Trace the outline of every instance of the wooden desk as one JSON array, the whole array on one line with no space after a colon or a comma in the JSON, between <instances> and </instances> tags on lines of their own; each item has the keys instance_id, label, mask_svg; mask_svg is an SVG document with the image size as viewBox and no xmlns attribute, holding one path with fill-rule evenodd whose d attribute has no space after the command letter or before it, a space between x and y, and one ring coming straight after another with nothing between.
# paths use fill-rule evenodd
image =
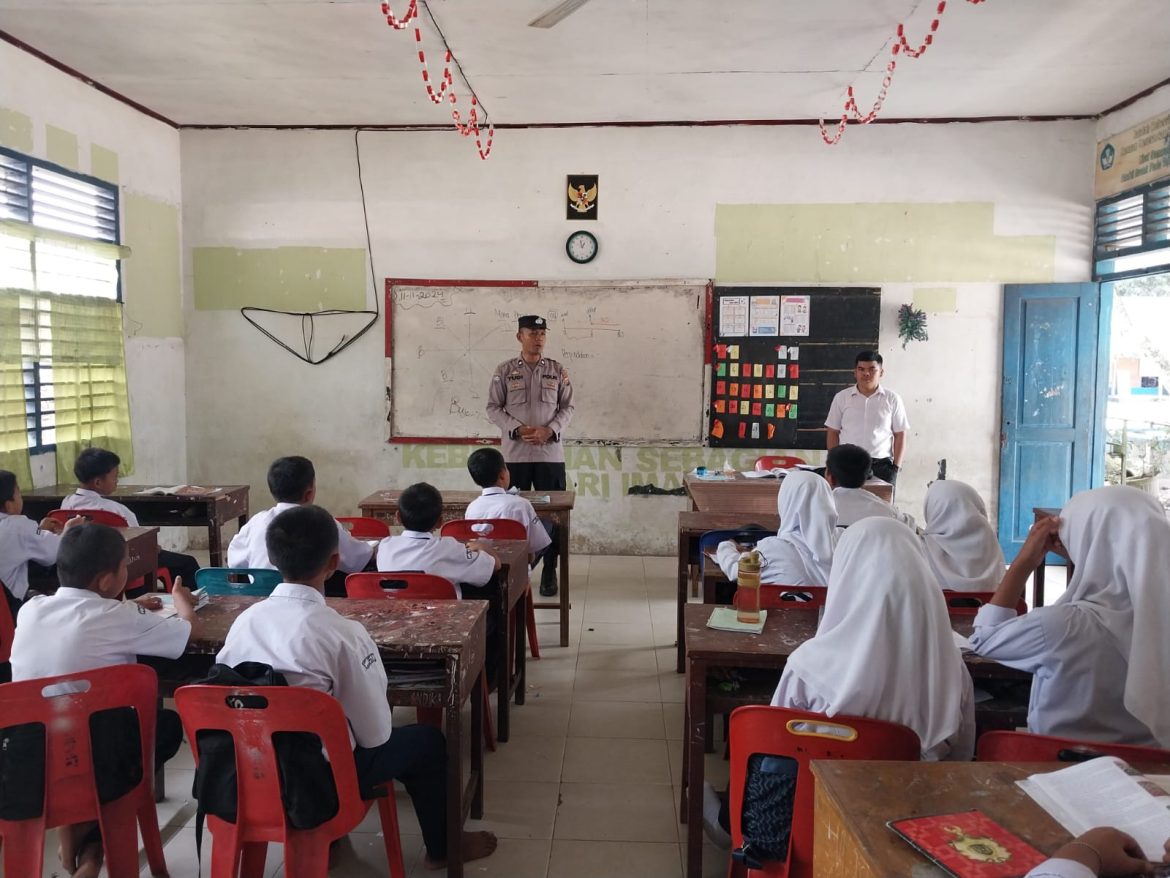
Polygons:
<instances>
[{"instance_id":1,"label":"wooden desk","mask_svg":"<svg viewBox=\"0 0 1170 878\"><path fill-rule=\"evenodd\" d=\"M559 568L559 599L557 603L539 602L534 605L539 609L556 608L560 614L560 647L569 646L569 556L571 514L575 501L575 491L533 491L519 494L531 502L534 497L549 496L550 502L533 504L538 516L558 524ZM398 499L402 490L387 489L373 493L361 501L359 507L363 516L373 517L397 526ZM442 491L443 505L442 522L466 518L466 507L481 494L477 491Z\"/></svg>"},{"instance_id":2,"label":"wooden desk","mask_svg":"<svg viewBox=\"0 0 1170 878\"><path fill-rule=\"evenodd\" d=\"M797 647L815 634L819 614L812 609L769 610L764 631L758 636L707 629L706 623L713 608L709 605L694 604L685 607L685 636L687 648L687 684L680 819L687 824L687 878L702 878L702 797L708 706L721 712L748 703L768 703L787 659ZM708 696L708 672L714 668L755 669L774 672L753 689L747 686L733 697ZM968 655L963 658L975 682L997 680L1028 680L1030 675L978 656ZM952 616L952 628L968 637L973 629L973 616Z\"/></svg>"},{"instance_id":3,"label":"wooden desk","mask_svg":"<svg viewBox=\"0 0 1170 878\"><path fill-rule=\"evenodd\" d=\"M525 697L527 640L524 597L529 588L528 545L526 540L506 540L495 539L487 541L502 561L500 576L500 599L497 610L496 627L501 633L497 658L498 687L496 737L501 742L506 742L510 734L509 702L514 697L517 705L524 705Z\"/></svg>"},{"instance_id":4,"label":"wooden desk","mask_svg":"<svg viewBox=\"0 0 1170 878\"><path fill-rule=\"evenodd\" d=\"M737 529L749 524L757 524L775 533L779 526L779 517L774 511L749 517L737 512L715 512L685 511L679 513L677 554L678 558L677 633L677 673L683 673L685 668L684 609L688 601L688 590L693 570L699 567L699 542L702 535L708 531Z\"/></svg>"},{"instance_id":5,"label":"wooden desk","mask_svg":"<svg viewBox=\"0 0 1170 878\"><path fill-rule=\"evenodd\" d=\"M154 578L158 567L158 558L159 552L157 527L136 527L120 529L126 542L128 551L128 581L131 582L144 576L152 592L156 586Z\"/></svg>"},{"instance_id":6,"label":"wooden desk","mask_svg":"<svg viewBox=\"0 0 1170 878\"><path fill-rule=\"evenodd\" d=\"M754 516L760 514L776 514L778 489L783 480L768 478L750 479L738 472L732 480L704 480L689 474L684 477L684 485L691 500L693 510L715 512L730 512ZM863 488L891 503L893 491L892 484L872 478L864 484Z\"/></svg>"},{"instance_id":7,"label":"wooden desk","mask_svg":"<svg viewBox=\"0 0 1170 878\"><path fill-rule=\"evenodd\" d=\"M461 878L464 872L459 841L468 814L477 819L483 815L483 725L481 681L486 644L486 605L479 601L398 601L327 598L326 603L347 618L358 621L368 630L384 661L442 661L448 673L444 685L390 686L386 695L393 706L442 707L448 759L448 877ZM211 597L209 604L199 611L200 637L190 643L185 656L175 662L151 661L168 683L186 682L204 673L222 647L230 626L242 610L263 598L239 597ZM464 786L461 705L471 699L470 778Z\"/></svg>"},{"instance_id":8,"label":"wooden desk","mask_svg":"<svg viewBox=\"0 0 1170 878\"><path fill-rule=\"evenodd\" d=\"M216 493L200 495L144 495L136 493L153 486L120 485L117 492L108 496L133 511L142 526L206 527L208 531L210 566L225 566L221 529L223 525L234 518L241 528L247 520L249 512L249 486L244 485L208 487ZM50 510L60 508L62 501L76 489L74 485L55 485L50 487L35 489L24 494L25 514L38 520L46 516Z\"/></svg>"},{"instance_id":9,"label":"wooden desk","mask_svg":"<svg viewBox=\"0 0 1170 878\"><path fill-rule=\"evenodd\" d=\"M1050 855L1071 836L1014 782L1033 774L1066 768L1068 764L1056 763L814 761L810 767L816 779L813 865L816 878L879 878L944 874L884 825L888 820L977 809L1042 852ZM1170 770L1164 767L1154 773Z\"/></svg>"},{"instance_id":10,"label":"wooden desk","mask_svg":"<svg viewBox=\"0 0 1170 878\"><path fill-rule=\"evenodd\" d=\"M1057 563L1068 567L1067 560L1050 553L1034 571L1033 586L1033 607L1040 607L1044 605L1045 572L1049 557L1058 558ZM1041 507L1033 507L1034 523L1044 518L1059 516L1061 510L1057 508Z\"/></svg>"}]
</instances>

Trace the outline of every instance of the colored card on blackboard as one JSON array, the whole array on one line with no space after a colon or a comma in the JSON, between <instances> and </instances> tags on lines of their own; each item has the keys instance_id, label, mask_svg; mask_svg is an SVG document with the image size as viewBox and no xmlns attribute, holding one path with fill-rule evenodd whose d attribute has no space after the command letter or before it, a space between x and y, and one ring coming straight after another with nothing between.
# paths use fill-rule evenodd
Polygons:
<instances>
[{"instance_id":1,"label":"colored card on blackboard","mask_svg":"<svg viewBox=\"0 0 1170 878\"><path fill-rule=\"evenodd\" d=\"M739 413L744 416L748 415L750 410L750 403L747 401L742 401L740 404L740 409Z\"/></svg>"},{"instance_id":2,"label":"colored card on blackboard","mask_svg":"<svg viewBox=\"0 0 1170 878\"><path fill-rule=\"evenodd\" d=\"M719 399L714 401L714 411L721 414L725 412L726 408L725 400Z\"/></svg>"},{"instance_id":3,"label":"colored card on blackboard","mask_svg":"<svg viewBox=\"0 0 1170 878\"><path fill-rule=\"evenodd\" d=\"M788 350L789 352L789 359L794 361L799 359L799 346L789 346Z\"/></svg>"},{"instance_id":4,"label":"colored card on blackboard","mask_svg":"<svg viewBox=\"0 0 1170 878\"><path fill-rule=\"evenodd\" d=\"M761 416L762 412L762 404L757 402L752 404L751 414L757 417Z\"/></svg>"},{"instance_id":5,"label":"colored card on blackboard","mask_svg":"<svg viewBox=\"0 0 1170 878\"><path fill-rule=\"evenodd\" d=\"M788 376L790 380L795 380L799 378L799 365L790 365L788 371Z\"/></svg>"},{"instance_id":6,"label":"colored card on blackboard","mask_svg":"<svg viewBox=\"0 0 1170 878\"><path fill-rule=\"evenodd\" d=\"M799 385L794 385L789 388L789 399L793 401L797 400L799 397Z\"/></svg>"},{"instance_id":7,"label":"colored card on blackboard","mask_svg":"<svg viewBox=\"0 0 1170 878\"><path fill-rule=\"evenodd\" d=\"M765 373L765 378L771 379L775 377L775 366L771 364L766 366Z\"/></svg>"},{"instance_id":8,"label":"colored card on blackboard","mask_svg":"<svg viewBox=\"0 0 1170 878\"><path fill-rule=\"evenodd\" d=\"M716 375L720 377L725 377L727 370L727 363L719 362L716 367Z\"/></svg>"},{"instance_id":9,"label":"colored card on blackboard","mask_svg":"<svg viewBox=\"0 0 1170 878\"><path fill-rule=\"evenodd\" d=\"M760 364L754 364L754 377L763 377L763 366Z\"/></svg>"},{"instance_id":10,"label":"colored card on blackboard","mask_svg":"<svg viewBox=\"0 0 1170 878\"><path fill-rule=\"evenodd\" d=\"M730 345L728 348L728 356L733 360L739 360L739 345Z\"/></svg>"},{"instance_id":11,"label":"colored card on blackboard","mask_svg":"<svg viewBox=\"0 0 1170 878\"><path fill-rule=\"evenodd\" d=\"M781 345L776 348L777 352L777 360L786 360L788 357L788 347Z\"/></svg>"},{"instance_id":12,"label":"colored card on blackboard","mask_svg":"<svg viewBox=\"0 0 1170 878\"><path fill-rule=\"evenodd\" d=\"M788 415L789 419L796 419L798 406L794 404L788 406Z\"/></svg>"},{"instance_id":13,"label":"colored card on blackboard","mask_svg":"<svg viewBox=\"0 0 1170 878\"><path fill-rule=\"evenodd\" d=\"M717 395L722 396L726 394L727 389L725 381L716 381L716 389L715 391Z\"/></svg>"},{"instance_id":14,"label":"colored card on blackboard","mask_svg":"<svg viewBox=\"0 0 1170 878\"><path fill-rule=\"evenodd\" d=\"M775 386L771 384L765 385L765 398L769 399L773 399L775 396Z\"/></svg>"},{"instance_id":15,"label":"colored card on blackboard","mask_svg":"<svg viewBox=\"0 0 1170 878\"><path fill-rule=\"evenodd\" d=\"M741 397L745 399L750 399L752 394L752 387L748 383L744 382L740 384Z\"/></svg>"},{"instance_id":16,"label":"colored card on blackboard","mask_svg":"<svg viewBox=\"0 0 1170 878\"><path fill-rule=\"evenodd\" d=\"M763 385L753 385L753 398L758 400L763 398Z\"/></svg>"},{"instance_id":17,"label":"colored card on blackboard","mask_svg":"<svg viewBox=\"0 0 1170 878\"><path fill-rule=\"evenodd\" d=\"M739 377L739 364L734 362L730 364L729 373L731 377Z\"/></svg>"},{"instance_id":18,"label":"colored card on blackboard","mask_svg":"<svg viewBox=\"0 0 1170 878\"><path fill-rule=\"evenodd\" d=\"M771 418L775 416L775 408L774 404L766 404L765 409L765 417Z\"/></svg>"},{"instance_id":19,"label":"colored card on blackboard","mask_svg":"<svg viewBox=\"0 0 1170 878\"><path fill-rule=\"evenodd\" d=\"M776 385L776 395L778 399L787 399L787 385Z\"/></svg>"}]
</instances>

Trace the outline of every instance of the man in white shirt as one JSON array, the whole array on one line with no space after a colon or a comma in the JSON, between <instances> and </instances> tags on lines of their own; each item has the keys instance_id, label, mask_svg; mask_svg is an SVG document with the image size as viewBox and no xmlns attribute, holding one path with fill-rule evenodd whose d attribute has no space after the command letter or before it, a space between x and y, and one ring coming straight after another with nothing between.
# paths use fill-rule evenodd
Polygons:
<instances>
[{"instance_id":1,"label":"man in white shirt","mask_svg":"<svg viewBox=\"0 0 1170 878\"><path fill-rule=\"evenodd\" d=\"M508 492L510 485L510 470L501 453L493 448L482 448L469 455L468 470L474 482L483 489L482 494L468 505L465 515L469 519L489 519L502 518L514 520L526 528L530 558L530 566L539 558L544 558L546 564L556 565L557 549L551 538L550 529L537 515L531 503L526 499Z\"/></svg>"},{"instance_id":2,"label":"man in white shirt","mask_svg":"<svg viewBox=\"0 0 1170 878\"><path fill-rule=\"evenodd\" d=\"M833 491L833 498L838 514L837 527L845 528L867 517L884 517L896 519L915 529L915 524L912 517L897 510L894 506L862 487L868 477L871 466L871 457L862 447L850 444L841 444L830 450L827 456L825 477Z\"/></svg>"},{"instance_id":3,"label":"man in white shirt","mask_svg":"<svg viewBox=\"0 0 1170 878\"><path fill-rule=\"evenodd\" d=\"M281 513L296 506L314 504L316 494L315 471L312 461L300 456L281 457L271 464L267 476L267 483L276 505L251 517L229 543L227 558L228 566L233 568L278 569L269 557L266 543L267 529L274 518ZM366 570L374 553L375 544L354 538L339 522L334 521L338 531L340 561L337 573L326 585L326 594L332 596L345 596L344 579L346 574Z\"/></svg>"},{"instance_id":4,"label":"man in white shirt","mask_svg":"<svg viewBox=\"0 0 1170 878\"><path fill-rule=\"evenodd\" d=\"M324 510L312 505L296 505L274 517L266 530L267 551L285 580L269 597L241 612L229 631L216 662L234 666L246 661L267 663L290 683L332 694L340 703L350 726L360 789L366 790L398 779L410 794L426 847L425 865L431 869L443 867L447 856L446 740L438 729L418 724L393 730L391 712L386 699L387 676L376 645L361 624L343 617L325 603L324 585L340 564L338 533L335 520ZM466 832L462 840L464 860L486 857L496 848L495 836L487 832Z\"/></svg>"},{"instance_id":5,"label":"man in white shirt","mask_svg":"<svg viewBox=\"0 0 1170 878\"><path fill-rule=\"evenodd\" d=\"M880 386L880 380L884 373L882 356L877 351L867 350L859 353L855 359L855 385L836 394L831 404L825 423L827 430L826 446L829 451L841 443L859 445L871 455L873 475L894 485L903 460L909 424L902 399L896 393Z\"/></svg>"}]
</instances>

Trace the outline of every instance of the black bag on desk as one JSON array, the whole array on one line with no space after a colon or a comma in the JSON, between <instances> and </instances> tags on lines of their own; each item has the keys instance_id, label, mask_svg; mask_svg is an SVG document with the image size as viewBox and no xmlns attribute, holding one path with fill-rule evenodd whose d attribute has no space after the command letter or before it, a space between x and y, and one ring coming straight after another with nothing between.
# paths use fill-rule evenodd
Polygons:
<instances>
[{"instance_id":1,"label":"black bag on desk","mask_svg":"<svg viewBox=\"0 0 1170 878\"><path fill-rule=\"evenodd\" d=\"M320 739L312 733L290 732L274 734L273 739L283 806L290 826L300 830L313 829L335 816L340 808L331 768L323 753ZM193 796L197 799L196 830L197 853L201 847L204 816L210 814L233 824L237 818L238 794L234 741L226 731L202 730L197 733L198 764L194 775ZM284 676L264 663L244 662L234 668L216 663L198 684L239 687L288 686Z\"/></svg>"},{"instance_id":2,"label":"black bag on desk","mask_svg":"<svg viewBox=\"0 0 1170 878\"><path fill-rule=\"evenodd\" d=\"M792 823L798 768L798 763L790 758L753 753L748 759L747 772L741 811L742 846L732 851L732 859L752 869L761 869L766 861L784 862L787 858Z\"/></svg>"}]
</instances>

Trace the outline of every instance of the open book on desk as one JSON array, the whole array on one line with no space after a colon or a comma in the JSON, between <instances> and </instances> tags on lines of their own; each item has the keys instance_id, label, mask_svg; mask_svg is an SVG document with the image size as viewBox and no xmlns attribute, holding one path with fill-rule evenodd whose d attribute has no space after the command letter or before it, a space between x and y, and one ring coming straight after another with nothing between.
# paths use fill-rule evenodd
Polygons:
<instances>
[{"instance_id":1,"label":"open book on desk","mask_svg":"<svg viewBox=\"0 0 1170 878\"><path fill-rule=\"evenodd\" d=\"M1170 776L1144 776L1119 758L1102 756L1055 772L1036 774L1017 782L1024 791L1075 837L1097 826L1113 826L1129 834L1138 842L1147 858L1156 862L1162 859L1164 842L1170 837L1170 793L1166 789Z\"/></svg>"},{"instance_id":2,"label":"open book on desk","mask_svg":"<svg viewBox=\"0 0 1170 878\"><path fill-rule=\"evenodd\" d=\"M209 488L193 485L178 485L169 487L154 487L135 492L139 495L164 496L209 496L220 492L222 488Z\"/></svg>"},{"instance_id":3,"label":"open book on desk","mask_svg":"<svg viewBox=\"0 0 1170 878\"><path fill-rule=\"evenodd\" d=\"M157 598L161 601L162 606L152 612L164 618L167 618L178 615L174 605L173 595L168 593L159 595L150 595ZM195 610L198 611L208 604L209 598L204 589L200 588L192 591L192 597L195 598Z\"/></svg>"}]
</instances>

